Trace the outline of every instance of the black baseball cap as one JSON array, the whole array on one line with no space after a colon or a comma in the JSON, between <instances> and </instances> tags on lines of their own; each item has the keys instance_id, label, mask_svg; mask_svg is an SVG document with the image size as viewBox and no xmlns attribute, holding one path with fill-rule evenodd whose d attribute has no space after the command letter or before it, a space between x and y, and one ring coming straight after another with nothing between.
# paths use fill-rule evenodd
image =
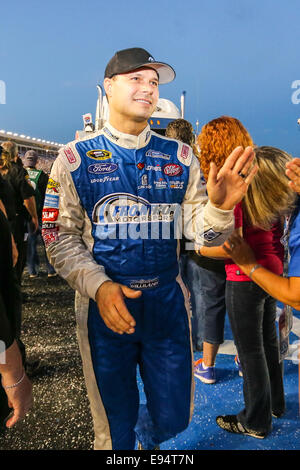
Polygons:
<instances>
[{"instance_id":1,"label":"black baseball cap","mask_svg":"<svg viewBox=\"0 0 300 470\"><path fill-rule=\"evenodd\" d=\"M107 65L105 72L105 78L110 78L116 75L132 71L142 67L148 67L156 70L159 77L159 83L163 84L171 82L176 76L174 69L169 65L165 63L156 61L150 53L141 48L131 48L117 51Z\"/></svg>"}]
</instances>

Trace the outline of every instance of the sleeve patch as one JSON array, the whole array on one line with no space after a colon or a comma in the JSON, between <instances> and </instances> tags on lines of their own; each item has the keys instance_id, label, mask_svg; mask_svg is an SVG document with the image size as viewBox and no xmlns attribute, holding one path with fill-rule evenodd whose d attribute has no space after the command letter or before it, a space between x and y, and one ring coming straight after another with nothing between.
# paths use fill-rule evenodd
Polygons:
<instances>
[{"instance_id":1,"label":"sleeve patch","mask_svg":"<svg viewBox=\"0 0 300 470\"><path fill-rule=\"evenodd\" d=\"M199 236L207 241L211 241L217 238L221 235L221 232L216 232L212 229L210 229L200 234L201 235Z\"/></svg>"}]
</instances>

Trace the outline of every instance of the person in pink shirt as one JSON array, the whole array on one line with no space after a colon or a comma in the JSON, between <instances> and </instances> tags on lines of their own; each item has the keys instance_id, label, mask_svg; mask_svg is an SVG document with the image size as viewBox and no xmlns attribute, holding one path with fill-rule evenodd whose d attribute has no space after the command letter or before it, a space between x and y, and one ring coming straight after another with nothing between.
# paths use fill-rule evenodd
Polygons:
<instances>
[{"instance_id":1,"label":"person in pink shirt","mask_svg":"<svg viewBox=\"0 0 300 470\"><path fill-rule=\"evenodd\" d=\"M282 262L284 255L284 247L280 240L283 234L282 229L282 221L279 220L270 227L270 230L265 230L256 226L250 225L246 218L242 202L236 205L234 212L235 218L235 228L240 229L244 239L247 240L248 244L254 248L256 255L257 262L274 273L280 275L282 274ZM252 281L231 259L227 259L225 262L226 277L227 281L235 281L239 282L244 281Z\"/></svg>"},{"instance_id":2,"label":"person in pink shirt","mask_svg":"<svg viewBox=\"0 0 300 470\"><path fill-rule=\"evenodd\" d=\"M223 246L225 250L228 254L243 271L248 274L252 271L251 279L272 296L287 305L299 311L300 309L300 158L295 158L286 164L286 174L290 180L288 185L298 194L294 209L286 224L285 231L284 240L288 248L289 256L286 271L283 276L278 276L274 271L266 269L266 267L257 262L256 255L246 241L238 235L234 234L230 236Z\"/></svg>"}]
</instances>

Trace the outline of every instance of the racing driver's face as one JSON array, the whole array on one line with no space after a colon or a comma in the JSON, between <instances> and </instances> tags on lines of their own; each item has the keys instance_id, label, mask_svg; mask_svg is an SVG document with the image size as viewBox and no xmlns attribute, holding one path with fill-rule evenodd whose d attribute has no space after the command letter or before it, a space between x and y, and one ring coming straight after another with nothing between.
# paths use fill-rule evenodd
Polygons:
<instances>
[{"instance_id":1,"label":"racing driver's face","mask_svg":"<svg viewBox=\"0 0 300 470\"><path fill-rule=\"evenodd\" d=\"M105 79L104 86L109 99L110 121L113 126L117 124L117 128L121 131L120 124L126 122L128 126L131 123L136 125L138 131L145 127L149 118L155 109L159 97L158 84L158 76L155 70L143 67L132 72L117 75L111 79Z\"/></svg>"}]
</instances>

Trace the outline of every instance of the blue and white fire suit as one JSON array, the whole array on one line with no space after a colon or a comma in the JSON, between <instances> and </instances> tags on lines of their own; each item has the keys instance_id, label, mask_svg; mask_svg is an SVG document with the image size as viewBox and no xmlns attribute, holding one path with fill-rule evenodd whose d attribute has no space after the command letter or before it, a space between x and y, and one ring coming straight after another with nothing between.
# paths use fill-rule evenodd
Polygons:
<instances>
[{"instance_id":1,"label":"blue and white fire suit","mask_svg":"<svg viewBox=\"0 0 300 470\"><path fill-rule=\"evenodd\" d=\"M189 146L156 134L147 126L139 136L121 134L107 122L102 130L80 141L75 141L62 148L53 166L48 184L43 213L43 235L50 259L55 269L76 290L75 305L78 335L86 384L94 423L95 437L95 449L134 449L136 436L145 449L150 449L186 428L192 415L193 403L193 366L190 336L188 295L178 272L177 256L181 225L187 238L209 246L221 244L233 230L233 212L216 209L207 200L206 187L198 162ZM139 299L125 299L128 310L136 320L135 333L120 335L107 328L99 314L95 300L97 289L105 280L112 280L143 292ZM143 381L147 405L139 406L139 393L136 380L137 364Z\"/></svg>"}]
</instances>

